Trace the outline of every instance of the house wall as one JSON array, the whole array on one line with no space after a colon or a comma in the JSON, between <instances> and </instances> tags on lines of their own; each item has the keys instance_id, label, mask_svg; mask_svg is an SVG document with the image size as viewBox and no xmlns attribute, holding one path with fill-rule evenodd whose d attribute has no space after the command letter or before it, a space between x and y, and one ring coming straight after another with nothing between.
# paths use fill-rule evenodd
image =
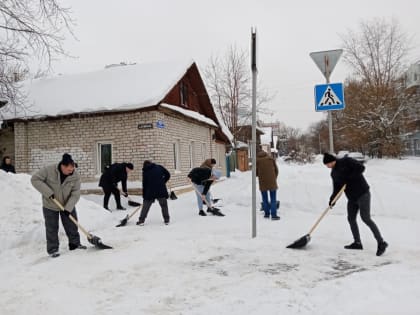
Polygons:
<instances>
[{"instance_id":1,"label":"house wall","mask_svg":"<svg viewBox=\"0 0 420 315\"><path fill-rule=\"evenodd\" d=\"M141 170L144 159L149 159L166 167L170 172L172 177L171 184L174 187L188 184L186 176L191 168L189 146L193 142L193 167L198 166L207 158L214 157L217 152L224 151L224 146L214 143L213 136L214 130L210 127L157 111L140 111L135 112L116 114L66 118L51 120L20 122L15 122L15 145L16 167L17 171L31 174L47 164L56 163L61 160L62 154L66 152L70 153L78 164L78 168L84 182L91 182L98 181L100 175L99 171L97 147L100 142L112 144L112 163L125 161L134 163L135 170L130 175L129 181L141 180ZM174 165L173 143L178 141L180 146L180 170L176 171ZM153 129L138 129L138 124L153 123ZM223 171L225 170L225 161L216 157ZM157 120L163 122L163 128L156 128Z\"/></svg>"},{"instance_id":2,"label":"house wall","mask_svg":"<svg viewBox=\"0 0 420 315\"><path fill-rule=\"evenodd\" d=\"M15 159L14 144L14 136L13 129L10 127L6 128L4 128L0 129L0 161L2 161L3 157L6 156L10 156L12 160L12 164L14 164Z\"/></svg>"}]
</instances>

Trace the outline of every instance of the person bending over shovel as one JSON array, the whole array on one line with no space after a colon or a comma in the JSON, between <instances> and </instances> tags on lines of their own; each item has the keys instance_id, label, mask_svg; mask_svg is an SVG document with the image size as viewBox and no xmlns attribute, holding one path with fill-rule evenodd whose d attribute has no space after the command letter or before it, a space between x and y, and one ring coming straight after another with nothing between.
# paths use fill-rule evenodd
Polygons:
<instances>
[{"instance_id":1,"label":"person bending over shovel","mask_svg":"<svg viewBox=\"0 0 420 315\"><path fill-rule=\"evenodd\" d=\"M212 205L211 197L209 193L210 186L217 177L212 173L212 169L216 163L216 159L209 159L207 165L200 167L193 168L187 176L191 181L197 196L197 201L199 213L200 216L207 216L206 212L204 212L203 207L203 203L207 203L206 204L208 208L207 211L217 216L224 216L224 214L218 209L213 206Z\"/></svg>"},{"instance_id":2,"label":"person bending over shovel","mask_svg":"<svg viewBox=\"0 0 420 315\"><path fill-rule=\"evenodd\" d=\"M363 221L371 230L378 244L376 255L381 256L389 245L383 239L377 226L371 218L370 211L370 199L371 197L368 184L362 173L364 172L365 168L361 163L349 157L338 159L334 156L328 153L324 153L323 162L326 166L331 169L331 175L333 182L333 192L330 198L329 205L334 207L333 201L334 197L339 191L342 186L346 183L345 193L348 200L347 207L347 216L353 236L354 242L343 247L346 249L350 249L363 250L357 220L357 214L360 209L360 215Z\"/></svg>"},{"instance_id":3,"label":"person bending over shovel","mask_svg":"<svg viewBox=\"0 0 420 315\"><path fill-rule=\"evenodd\" d=\"M40 192L42 196L43 209L43 213L45 221L47 246L47 252L52 257L59 257L59 240L58 236L59 224L59 217L61 217L61 221L69 241L69 250L82 249L86 249L86 247L80 243L80 237L77 226L69 219L69 213L77 220L77 215L75 207L80 197L80 193L81 179L75 167L75 163L70 155L66 153L62 156L62 160L57 164L52 164L41 169L31 177L31 182L34 188ZM53 201L54 198L64 206L65 211L60 211L60 209Z\"/></svg>"},{"instance_id":4,"label":"person bending over shovel","mask_svg":"<svg viewBox=\"0 0 420 315\"><path fill-rule=\"evenodd\" d=\"M127 210L121 205L120 192L117 186L120 181L122 185L122 192L125 197L128 197L127 186L127 180L128 174L132 171L134 167L132 163L115 163L104 169L106 170L104 172L100 177L99 186L103 188L104 196L103 205L104 209L109 210L108 205L111 193L114 195L117 207L117 210Z\"/></svg>"}]
</instances>

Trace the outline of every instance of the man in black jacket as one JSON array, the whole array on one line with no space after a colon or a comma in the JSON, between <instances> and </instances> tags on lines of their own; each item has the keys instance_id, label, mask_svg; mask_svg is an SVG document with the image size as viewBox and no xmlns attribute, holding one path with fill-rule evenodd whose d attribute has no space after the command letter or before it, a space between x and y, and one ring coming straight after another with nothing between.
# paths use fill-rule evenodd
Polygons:
<instances>
[{"instance_id":1,"label":"man in black jacket","mask_svg":"<svg viewBox=\"0 0 420 315\"><path fill-rule=\"evenodd\" d=\"M120 192L117 186L120 181L122 185L122 191L124 196L128 198L127 187L127 179L128 175L134 168L132 163L114 163L105 169L104 173L102 174L99 182L99 186L104 190L104 196L103 207L109 211L108 204L111 193L114 195L118 211L119 210L126 210L121 204L120 196Z\"/></svg>"},{"instance_id":2,"label":"man in black jacket","mask_svg":"<svg viewBox=\"0 0 420 315\"><path fill-rule=\"evenodd\" d=\"M138 222L135 224L139 225L143 225L147 217L150 208L153 202L157 199L160 205L164 222L168 226L170 219L167 200L169 196L166 185L167 182L170 178L170 174L168 170L162 166L158 164L153 163L149 160L145 160L143 164L142 175L143 204L142 210Z\"/></svg>"},{"instance_id":3,"label":"man in black jacket","mask_svg":"<svg viewBox=\"0 0 420 315\"><path fill-rule=\"evenodd\" d=\"M370 195L369 186L363 175L365 168L361 163L349 157L338 159L334 156L328 153L324 153L323 162L327 167L331 169L331 175L333 182L333 192L330 198L329 205L333 207L332 201L341 188L346 185L345 193L348 199L347 210L348 219L354 240L352 244L344 246L347 249L363 249L356 218L359 211L363 222L370 228L378 244L376 255L381 256L389 245L383 239L377 226L371 218L370 211Z\"/></svg>"},{"instance_id":4,"label":"man in black jacket","mask_svg":"<svg viewBox=\"0 0 420 315\"><path fill-rule=\"evenodd\" d=\"M11 162L11 158L9 156L5 156L3 159L2 163L0 167L0 169L4 170L6 172L16 173L15 171L15 167L13 166Z\"/></svg>"}]
</instances>

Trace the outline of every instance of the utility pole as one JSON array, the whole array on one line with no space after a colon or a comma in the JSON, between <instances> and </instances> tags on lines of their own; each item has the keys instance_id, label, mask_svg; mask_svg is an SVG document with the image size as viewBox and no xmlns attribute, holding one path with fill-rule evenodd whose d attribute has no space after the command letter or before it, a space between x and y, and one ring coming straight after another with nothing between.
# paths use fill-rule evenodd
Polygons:
<instances>
[{"instance_id":1,"label":"utility pole","mask_svg":"<svg viewBox=\"0 0 420 315\"><path fill-rule=\"evenodd\" d=\"M252 142L252 146L251 150L252 154L252 238L255 238L257 233L256 228L256 104L257 82L257 73L256 50L256 30L254 27L251 31L251 59L252 81Z\"/></svg>"}]
</instances>

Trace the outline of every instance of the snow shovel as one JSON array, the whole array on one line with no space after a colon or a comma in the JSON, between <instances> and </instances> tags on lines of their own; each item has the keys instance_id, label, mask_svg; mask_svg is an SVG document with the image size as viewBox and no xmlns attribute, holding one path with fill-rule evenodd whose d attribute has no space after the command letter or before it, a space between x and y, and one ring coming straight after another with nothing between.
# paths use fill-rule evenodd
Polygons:
<instances>
[{"instance_id":1,"label":"snow shovel","mask_svg":"<svg viewBox=\"0 0 420 315\"><path fill-rule=\"evenodd\" d=\"M142 205L140 204L131 214L127 215L126 216L125 218L121 220L119 224L115 226L118 227L125 226L130 218L136 213L139 211Z\"/></svg>"},{"instance_id":2,"label":"snow shovel","mask_svg":"<svg viewBox=\"0 0 420 315\"><path fill-rule=\"evenodd\" d=\"M297 249L305 247L309 242L311 239L311 234L315 229L323 218L327 213L334 206L328 206L323 212L307 234L286 247L287 248ZM341 189L336 195L330 204L334 205L341 195L347 186L345 184Z\"/></svg>"},{"instance_id":3,"label":"snow shovel","mask_svg":"<svg viewBox=\"0 0 420 315\"><path fill-rule=\"evenodd\" d=\"M103 244L100 238L86 231L79 223L70 213L69 215L68 215L70 219L85 235L90 243L94 245L96 248L101 249L112 249L112 247L107 245ZM60 211L66 211L59 201L54 198L52 198L53 202L62 210Z\"/></svg>"},{"instance_id":4,"label":"snow shovel","mask_svg":"<svg viewBox=\"0 0 420 315\"><path fill-rule=\"evenodd\" d=\"M120 189L120 194L127 198L128 200L128 205L130 206L137 207L141 205L142 204L134 201L129 197L124 195L124 194Z\"/></svg>"},{"instance_id":5,"label":"snow shovel","mask_svg":"<svg viewBox=\"0 0 420 315\"><path fill-rule=\"evenodd\" d=\"M209 209L208 212L210 212L214 215L219 216L226 216L220 210L220 209L210 205L205 197L204 201L208 208ZM200 196L200 198L202 194L201 193L194 185L192 185L197 194L201 195Z\"/></svg>"}]
</instances>

